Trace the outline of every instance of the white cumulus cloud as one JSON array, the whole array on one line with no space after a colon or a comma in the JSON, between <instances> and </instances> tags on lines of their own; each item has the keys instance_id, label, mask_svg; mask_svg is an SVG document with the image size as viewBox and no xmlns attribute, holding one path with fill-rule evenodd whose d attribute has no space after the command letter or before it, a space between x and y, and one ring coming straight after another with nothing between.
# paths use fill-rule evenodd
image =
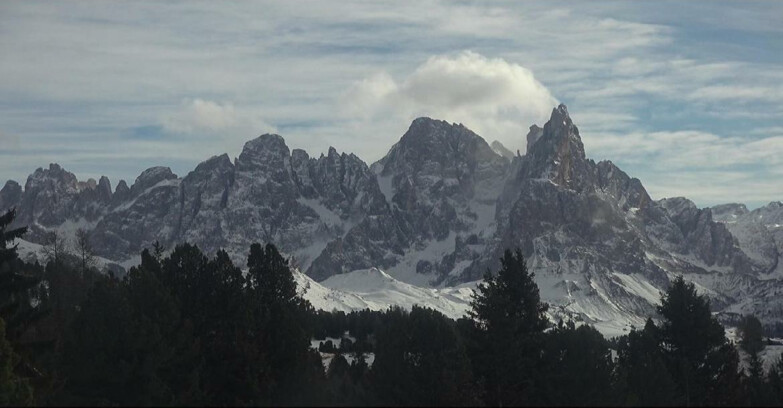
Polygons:
<instances>
[{"instance_id":1,"label":"white cumulus cloud","mask_svg":"<svg viewBox=\"0 0 783 408\"><path fill-rule=\"evenodd\" d=\"M390 121L398 127L400 121L409 121L415 117L426 116L464 124L489 141L497 139L510 148L524 148L523 139L530 124L544 122L558 102L547 88L536 79L530 70L518 64L499 58L490 59L471 51L464 51L456 55L440 55L431 57L404 78L397 80L387 73L381 72L357 82L343 95L342 101L345 112L349 119L374 123Z\"/></svg>"}]
</instances>

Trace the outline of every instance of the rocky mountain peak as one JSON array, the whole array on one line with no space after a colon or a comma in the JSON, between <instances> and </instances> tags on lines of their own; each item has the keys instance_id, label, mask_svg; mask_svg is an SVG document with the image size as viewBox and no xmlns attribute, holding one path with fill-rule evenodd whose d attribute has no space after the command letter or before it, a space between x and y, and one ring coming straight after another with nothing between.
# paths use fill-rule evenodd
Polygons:
<instances>
[{"instance_id":1,"label":"rocky mountain peak","mask_svg":"<svg viewBox=\"0 0 783 408\"><path fill-rule=\"evenodd\" d=\"M131 193L130 189L125 180L121 179L118 183L111 197L112 205L117 205L123 202L129 198Z\"/></svg>"},{"instance_id":2,"label":"rocky mountain peak","mask_svg":"<svg viewBox=\"0 0 783 408\"><path fill-rule=\"evenodd\" d=\"M112 195L108 178L81 183L55 163L30 175L26 189L9 180L0 191L0 211L18 206L20 225L31 225L29 240L40 244L44 233L55 228L68 231L76 224L90 229L99 255L122 263L156 240L169 247L181 242L192 242L210 254L223 247L240 263L251 242L272 242L310 276L321 280L339 273L366 269L375 277L389 277L372 267L380 267L396 279L419 285L456 284L480 278L487 269L495 270L505 248L522 248L547 300L589 323L612 323L626 315L634 325L644 322L635 318L654 314L659 289L665 288L672 273L694 277L716 296L718 309L738 300L757 299L748 312L769 310L767 302L780 309L779 293L783 262L783 204L776 202L750 212L739 203L704 210L682 197L653 202L640 182L609 161L596 162L586 159L580 136L564 105L559 105L544 127L530 126L527 155L520 157L496 142L491 145L465 126L428 118L417 118L384 158L370 167L355 155L332 148L312 158L304 149L290 150L281 136L267 133L247 142L240 156L233 161L225 154L209 158L180 180L168 167L154 167L142 173L131 188L121 180ZM716 223L722 213L739 215L736 222Z\"/></svg>"},{"instance_id":3,"label":"rocky mountain peak","mask_svg":"<svg viewBox=\"0 0 783 408\"><path fill-rule=\"evenodd\" d=\"M685 212L694 212L699 210L699 209L694 202L684 197L672 197L670 198L665 198L658 201L659 204L669 213L673 215L681 214Z\"/></svg>"},{"instance_id":4,"label":"rocky mountain peak","mask_svg":"<svg viewBox=\"0 0 783 408\"><path fill-rule=\"evenodd\" d=\"M419 117L412 122L409 128L397 144L406 149L414 149L430 147L456 147L461 142L476 140L480 140L489 146L484 139L479 136L462 124L452 123L427 117Z\"/></svg>"},{"instance_id":5,"label":"rocky mountain peak","mask_svg":"<svg viewBox=\"0 0 783 408\"><path fill-rule=\"evenodd\" d=\"M526 137L527 144L526 147L526 152L530 152L533 144L534 144L540 139L543 134L543 128L542 128L534 124L530 126L529 131Z\"/></svg>"},{"instance_id":6,"label":"rocky mountain peak","mask_svg":"<svg viewBox=\"0 0 783 408\"><path fill-rule=\"evenodd\" d=\"M759 222L766 225L773 226L777 229L783 224L783 204L779 201L774 201L764 206L756 209L750 212L749 215L755 218Z\"/></svg>"},{"instance_id":7,"label":"rocky mountain peak","mask_svg":"<svg viewBox=\"0 0 783 408\"><path fill-rule=\"evenodd\" d=\"M745 205L740 203L728 203L726 204L722 204L711 207L713 217L716 221L727 222L735 221L739 217L744 215L748 213L749 211Z\"/></svg>"},{"instance_id":8,"label":"rocky mountain peak","mask_svg":"<svg viewBox=\"0 0 783 408\"><path fill-rule=\"evenodd\" d=\"M133 196L137 195L165 180L177 179L177 175L173 173L169 167L160 166L156 166L144 170L138 177L130 189Z\"/></svg>"},{"instance_id":9,"label":"rocky mountain peak","mask_svg":"<svg viewBox=\"0 0 783 408\"><path fill-rule=\"evenodd\" d=\"M225 154L213 156L198 165L194 171L194 172L199 173L209 173L219 171L223 169L230 169L234 167L228 155L224 153Z\"/></svg>"},{"instance_id":10,"label":"rocky mountain peak","mask_svg":"<svg viewBox=\"0 0 783 408\"><path fill-rule=\"evenodd\" d=\"M127 193L131 190L130 189L124 179L121 179L118 183L115 189L115 194L122 194Z\"/></svg>"},{"instance_id":11,"label":"rocky mountain peak","mask_svg":"<svg viewBox=\"0 0 783 408\"><path fill-rule=\"evenodd\" d=\"M248 171L257 170L266 173L273 173L285 168L286 162L290 157L290 151L284 140L280 135L274 134L264 134L246 143L236 163L237 170L244 171Z\"/></svg>"},{"instance_id":12,"label":"rocky mountain peak","mask_svg":"<svg viewBox=\"0 0 783 408\"><path fill-rule=\"evenodd\" d=\"M467 166L474 169L479 162L505 162L500 155L495 152L483 138L461 124L450 124L445 121L421 117L414 120L408 130L383 159L379 161L383 166L383 175L391 174L394 169L402 168L414 171L426 168L426 172L457 166L461 163L471 163Z\"/></svg>"},{"instance_id":13,"label":"rocky mountain peak","mask_svg":"<svg viewBox=\"0 0 783 408\"><path fill-rule=\"evenodd\" d=\"M508 149L499 141L495 140L491 144L490 146L494 152L501 156L511 160L515 157L515 154Z\"/></svg>"},{"instance_id":14,"label":"rocky mountain peak","mask_svg":"<svg viewBox=\"0 0 783 408\"><path fill-rule=\"evenodd\" d=\"M245 143L241 155L251 155L255 153L263 153L268 151L279 152L285 151L289 153L289 149L283 137L277 134L271 134L267 133Z\"/></svg>"},{"instance_id":15,"label":"rocky mountain peak","mask_svg":"<svg viewBox=\"0 0 783 408\"><path fill-rule=\"evenodd\" d=\"M0 191L0 209L15 207L20 201L23 193L21 187L16 181L12 180L8 180Z\"/></svg>"},{"instance_id":16,"label":"rocky mountain peak","mask_svg":"<svg viewBox=\"0 0 783 408\"><path fill-rule=\"evenodd\" d=\"M48 195L71 195L79 192L78 180L74 174L67 171L55 163L51 163L48 169L38 168L34 173L29 176L25 185L25 191L30 191L34 196L39 192L46 191Z\"/></svg>"},{"instance_id":17,"label":"rocky mountain peak","mask_svg":"<svg viewBox=\"0 0 783 408\"><path fill-rule=\"evenodd\" d=\"M583 144L579 135L578 129L573 123L564 104L553 109L550 119L544 126L539 137L537 130L532 128L528 136L528 150L527 154L532 178L546 178L557 184L571 188L580 188L584 179L589 177L590 171L585 155Z\"/></svg>"}]
</instances>

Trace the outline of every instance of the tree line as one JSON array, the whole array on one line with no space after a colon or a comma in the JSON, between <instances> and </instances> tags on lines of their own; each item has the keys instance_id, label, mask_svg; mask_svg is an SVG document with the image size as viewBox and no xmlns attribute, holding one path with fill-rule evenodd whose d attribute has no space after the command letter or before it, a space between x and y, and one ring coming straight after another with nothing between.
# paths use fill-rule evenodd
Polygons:
<instances>
[{"instance_id":1,"label":"tree line","mask_svg":"<svg viewBox=\"0 0 783 408\"><path fill-rule=\"evenodd\" d=\"M20 260L14 243L27 229L7 229L15 215L12 210L0 217L0 405L411 405L440 406L613 405L626 406L665 405L707 406L730 405L780 405L783 401L783 359L765 373L759 356L765 345L760 321L747 315L740 324L742 354L748 356L747 368L741 368L739 348L726 339L723 328L711 314L708 299L697 294L693 285L678 277L662 296L657 324L649 318L644 327L609 341L591 326L567 322L549 323L538 289L520 251L505 251L499 271L486 273L475 295L468 316L455 321L432 309L414 306L410 311L394 307L384 311L317 311L299 295L289 263L272 244L250 246L245 273L221 250L210 258L192 244L177 245L167 256L159 245L141 252L141 262L121 278L101 273L83 257L52 257L44 264ZM326 337L341 339L336 345Z\"/></svg>"}]
</instances>

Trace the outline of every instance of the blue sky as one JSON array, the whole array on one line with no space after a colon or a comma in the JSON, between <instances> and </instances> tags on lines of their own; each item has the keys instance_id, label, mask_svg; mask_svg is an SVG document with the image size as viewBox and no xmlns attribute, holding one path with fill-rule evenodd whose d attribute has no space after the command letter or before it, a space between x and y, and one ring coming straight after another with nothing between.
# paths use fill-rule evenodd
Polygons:
<instances>
[{"instance_id":1,"label":"blue sky","mask_svg":"<svg viewBox=\"0 0 783 408\"><path fill-rule=\"evenodd\" d=\"M783 196L783 2L668 2L354 1L276 2L0 2L0 178L23 182L34 169L56 161L82 179L107 175L115 186L121 178L131 183L147 166L166 165L182 176L214 154L238 155L245 142L265 132L279 132L291 147L301 147L316 156L330 147L355 153L370 163L383 156L416 116L430 116L464 124L486 138L524 152L524 136L531 123L543 124L555 103L566 103L581 133L588 156L596 160L610 159L644 184L654 199L683 195L703 206L726 202L745 202L751 209Z\"/></svg>"}]
</instances>

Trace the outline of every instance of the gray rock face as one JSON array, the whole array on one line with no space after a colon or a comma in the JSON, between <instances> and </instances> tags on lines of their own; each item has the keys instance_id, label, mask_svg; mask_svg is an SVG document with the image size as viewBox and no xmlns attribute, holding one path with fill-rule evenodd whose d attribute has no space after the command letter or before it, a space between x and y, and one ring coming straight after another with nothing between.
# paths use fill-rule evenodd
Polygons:
<instances>
[{"instance_id":1,"label":"gray rock face","mask_svg":"<svg viewBox=\"0 0 783 408\"><path fill-rule=\"evenodd\" d=\"M720 222L726 222L735 221L739 217L748 213L749 212L747 208L744 204L738 203L730 203L718 205L711 207L712 214L715 221Z\"/></svg>"},{"instance_id":2,"label":"gray rock face","mask_svg":"<svg viewBox=\"0 0 783 408\"><path fill-rule=\"evenodd\" d=\"M21 200L23 191L21 186L16 182L12 180L8 180L2 189L0 189L0 208L7 209L13 208L18 205Z\"/></svg>"},{"instance_id":3,"label":"gray rock face","mask_svg":"<svg viewBox=\"0 0 783 408\"><path fill-rule=\"evenodd\" d=\"M467 207L473 198L494 198L483 195L494 187L499 189L509 164L491 149L483 139L463 126L425 118L415 120L409 129L387 155L374 166L380 178L391 178L391 200L397 212L411 228L415 228L417 237L421 239L445 239L451 231L467 230L472 223L470 219L478 216Z\"/></svg>"},{"instance_id":4,"label":"gray rock face","mask_svg":"<svg viewBox=\"0 0 783 408\"><path fill-rule=\"evenodd\" d=\"M418 271L421 279L412 279L421 283L439 282L456 275L474 258L479 256L478 248L485 245L493 238L495 227L493 214L497 198L502 190L510 163L494 151L482 138L463 126L420 117L414 121L398 143L394 145L386 156L372 166L387 199L391 204L394 217L409 242L397 264L391 270L399 275Z\"/></svg>"},{"instance_id":5,"label":"gray rock face","mask_svg":"<svg viewBox=\"0 0 783 408\"><path fill-rule=\"evenodd\" d=\"M109 179L80 181L56 164L34 171L23 188L11 180L0 191L0 211L17 206L17 224L32 226L27 239L39 243L45 231L56 229L70 234L78 227L87 229L100 256L119 262L131 260L156 240L169 247L185 241L197 244L209 254L223 248L242 266L252 242L272 242L292 258L292 263L317 280L358 269L380 267L402 281L422 285L451 285L480 278L488 268L495 271L505 248L521 248L553 313L600 324L614 324L619 333L655 313L654 304L672 276L682 274L713 299L713 307L725 314L754 312L771 322L783 318L783 302L777 295L783 287L783 204L778 202L752 211L737 203L702 209L683 197L653 201L639 180L631 177L609 161L596 162L586 158L581 138L564 105L559 105L543 127L531 126L525 155L513 154L497 142L492 145L462 125L418 117L385 157L370 166L354 155L332 149L316 158L299 149L290 150L280 135L266 134L247 142L233 163L225 153L206 160L181 179L164 166L144 170L130 187L121 179L113 193Z\"/></svg>"},{"instance_id":6,"label":"gray rock face","mask_svg":"<svg viewBox=\"0 0 783 408\"><path fill-rule=\"evenodd\" d=\"M532 145L536 143L539 138L543 135L543 129L534 124L530 126L529 131L526 137L527 144L526 145L526 153L530 152Z\"/></svg>"},{"instance_id":7,"label":"gray rock face","mask_svg":"<svg viewBox=\"0 0 783 408\"><path fill-rule=\"evenodd\" d=\"M725 228L737 239L737 243L742 250L749 258L756 270L762 271L761 276L768 277L783 277L783 266L780 259L783 253L783 205L779 202L774 202L749 212L743 204L728 204L717 206L712 208L713 213L719 213L716 217Z\"/></svg>"},{"instance_id":8,"label":"gray rock face","mask_svg":"<svg viewBox=\"0 0 783 408\"><path fill-rule=\"evenodd\" d=\"M711 209L698 209L694 203L682 197L677 198L665 199L659 202L671 219L679 228L684 238L686 248L709 266L723 267L728 266L741 273L750 273L751 270L748 257L740 250L736 239L723 224L713 222Z\"/></svg>"},{"instance_id":9,"label":"gray rock face","mask_svg":"<svg viewBox=\"0 0 783 408\"><path fill-rule=\"evenodd\" d=\"M491 144L490 146L495 153L511 161L516 155L508 149L499 141L495 140Z\"/></svg>"}]
</instances>

